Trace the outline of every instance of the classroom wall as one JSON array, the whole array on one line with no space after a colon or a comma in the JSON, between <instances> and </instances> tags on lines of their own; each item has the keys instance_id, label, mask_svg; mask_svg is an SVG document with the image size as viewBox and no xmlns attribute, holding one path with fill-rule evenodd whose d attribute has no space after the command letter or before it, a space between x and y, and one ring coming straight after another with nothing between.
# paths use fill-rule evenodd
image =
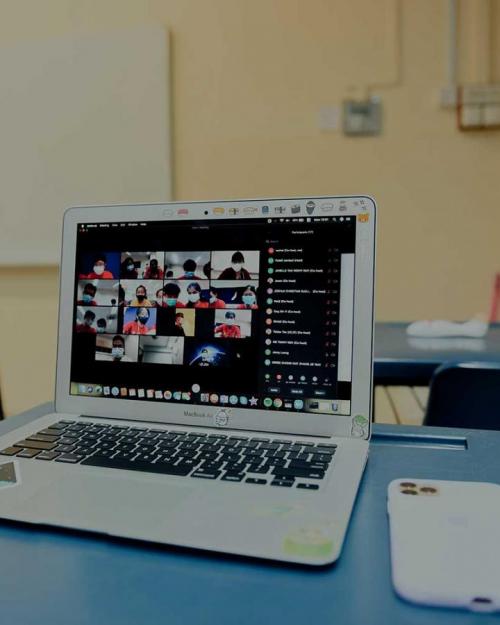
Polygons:
<instances>
[{"instance_id":1,"label":"classroom wall","mask_svg":"<svg viewBox=\"0 0 500 625\"><path fill-rule=\"evenodd\" d=\"M148 21L163 22L172 35L174 197L181 199L255 197L268 195L369 193L379 201L377 318L387 320L439 317L464 318L488 309L493 274L500 268L497 238L500 231L500 132L458 133L453 113L439 108L437 93L446 80L445 43L446 28L446 0L193 0L28 0L0 5L0 45L70 33L118 28ZM56 268L0 269L0 381L7 413L14 413L53 396L58 282ZM500 0L460 0L460 75L463 81L500 80ZM362 97L372 85L371 93L382 96L385 128L379 138L345 138L340 131L319 131L317 120L321 106L338 106L346 96ZM485 70L484 11L489 2L492 8L490 27L493 52L489 69ZM398 37L398 9L401 13L401 30Z\"/></svg>"}]
</instances>

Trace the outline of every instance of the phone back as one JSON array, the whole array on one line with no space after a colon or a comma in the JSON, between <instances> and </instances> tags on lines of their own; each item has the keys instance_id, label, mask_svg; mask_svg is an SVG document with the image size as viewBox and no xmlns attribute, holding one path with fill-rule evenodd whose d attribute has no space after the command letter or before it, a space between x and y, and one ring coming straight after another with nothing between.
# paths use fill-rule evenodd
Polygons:
<instances>
[{"instance_id":1,"label":"phone back","mask_svg":"<svg viewBox=\"0 0 500 625\"><path fill-rule=\"evenodd\" d=\"M393 583L398 594L404 598L418 603L455 607L464 607L474 610L491 611L500 609L500 485L490 483L427 480L406 478L392 481L388 488L388 509L390 524L391 554Z\"/></svg>"}]
</instances>

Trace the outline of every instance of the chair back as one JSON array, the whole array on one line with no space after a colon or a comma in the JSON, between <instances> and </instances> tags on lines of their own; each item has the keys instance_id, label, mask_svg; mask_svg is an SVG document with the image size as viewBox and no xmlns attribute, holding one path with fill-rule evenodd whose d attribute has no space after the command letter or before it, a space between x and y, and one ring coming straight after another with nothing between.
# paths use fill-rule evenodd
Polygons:
<instances>
[{"instance_id":1,"label":"chair back","mask_svg":"<svg viewBox=\"0 0 500 625\"><path fill-rule=\"evenodd\" d=\"M484 362L446 363L436 369L431 380L429 397L423 425L446 427L460 427L464 428L500 430L500 363Z\"/></svg>"}]
</instances>

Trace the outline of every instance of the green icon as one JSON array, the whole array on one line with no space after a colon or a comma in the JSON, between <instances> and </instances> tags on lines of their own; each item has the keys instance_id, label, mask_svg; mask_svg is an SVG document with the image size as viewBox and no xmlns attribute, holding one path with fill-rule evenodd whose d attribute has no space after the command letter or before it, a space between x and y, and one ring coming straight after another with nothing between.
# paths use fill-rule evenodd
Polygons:
<instances>
[{"instance_id":1,"label":"green icon","mask_svg":"<svg viewBox=\"0 0 500 625\"><path fill-rule=\"evenodd\" d=\"M271 256L269 259L268 257L268 262L269 264L273 264L274 262L274 260Z\"/></svg>"},{"instance_id":2,"label":"green icon","mask_svg":"<svg viewBox=\"0 0 500 625\"><path fill-rule=\"evenodd\" d=\"M267 407L271 407L273 402L271 398L265 398L263 401L264 406Z\"/></svg>"},{"instance_id":3,"label":"green icon","mask_svg":"<svg viewBox=\"0 0 500 625\"><path fill-rule=\"evenodd\" d=\"M368 422L368 421L365 416L360 415L356 415L353 420L354 420L354 423L359 426L365 426Z\"/></svg>"},{"instance_id":4,"label":"green icon","mask_svg":"<svg viewBox=\"0 0 500 625\"><path fill-rule=\"evenodd\" d=\"M268 298L267 301L267 305L271 305L273 303L273 299L272 298Z\"/></svg>"},{"instance_id":5,"label":"green icon","mask_svg":"<svg viewBox=\"0 0 500 625\"><path fill-rule=\"evenodd\" d=\"M268 272L269 274L273 274L274 273L274 269L272 268L268 268Z\"/></svg>"},{"instance_id":6,"label":"green icon","mask_svg":"<svg viewBox=\"0 0 500 625\"><path fill-rule=\"evenodd\" d=\"M265 365L268 366L272 363L271 362L269 359L266 359L264 362Z\"/></svg>"},{"instance_id":7,"label":"green icon","mask_svg":"<svg viewBox=\"0 0 500 625\"><path fill-rule=\"evenodd\" d=\"M267 349L265 351L265 355L271 355L271 350Z\"/></svg>"},{"instance_id":8,"label":"green icon","mask_svg":"<svg viewBox=\"0 0 500 625\"><path fill-rule=\"evenodd\" d=\"M270 374L266 373L265 375L265 379L270 379Z\"/></svg>"}]
</instances>

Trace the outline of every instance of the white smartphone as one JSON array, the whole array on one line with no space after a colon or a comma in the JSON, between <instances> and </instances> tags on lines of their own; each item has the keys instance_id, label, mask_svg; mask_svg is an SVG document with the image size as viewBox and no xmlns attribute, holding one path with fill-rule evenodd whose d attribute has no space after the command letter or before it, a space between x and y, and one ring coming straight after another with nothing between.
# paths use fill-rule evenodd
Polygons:
<instances>
[{"instance_id":1,"label":"white smartphone","mask_svg":"<svg viewBox=\"0 0 500 625\"><path fill-rule=\"evenodd\" d=\"M393 584L397 593L406 600L429 605L467 608L476 611L491 611L500 610L500 485L491 483L428 480L417 478L405 478L392 481L388 488L388 509L390 528L390 543Z\"/></svg>"}]
</instances>

